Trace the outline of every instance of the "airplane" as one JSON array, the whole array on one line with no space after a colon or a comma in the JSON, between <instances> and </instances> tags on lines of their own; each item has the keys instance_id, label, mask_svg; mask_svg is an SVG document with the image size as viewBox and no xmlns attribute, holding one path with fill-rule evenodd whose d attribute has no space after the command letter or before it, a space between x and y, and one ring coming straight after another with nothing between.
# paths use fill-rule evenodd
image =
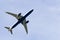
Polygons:
<instances>
[{"instance_id":1,"label":"airplane","mask_svg":"<svg viewBox=\"0 0 60 40\"><path fill-rule=\"evenodd\" d=\"M12 34L13 34L12 29L15 28L20 22L24 27L25 28L27 35L28 33L27 25L26 24L30 21L26 21L26 17L30 15L33 11L33 9L31 10L24 16L22 16L20 12L17 16L17 14L10 13L12 12L6 12L6 13L11 15L15 17L18 21L11 27L13 28L7 27L4 28L8 29L11 33Z\"/></svg>"},{"instance_id":2,"label":"airplane","mask_svg":"<svg viewBox=\"0 0 60 40\"><path fill-rule=\"evenodd\" d=\"M17 19L19 22L19 18L20 19L23 17L20 12L18 15L10 12L5 12L10 15L11 15ZM26 31L26 33L28 33L27 24L29 22L28 20L27 22L25 18L23 22L20 23L24 26L24 27ZM4 27L8 29L11 27Z\"/></svg>"}]
</instances>

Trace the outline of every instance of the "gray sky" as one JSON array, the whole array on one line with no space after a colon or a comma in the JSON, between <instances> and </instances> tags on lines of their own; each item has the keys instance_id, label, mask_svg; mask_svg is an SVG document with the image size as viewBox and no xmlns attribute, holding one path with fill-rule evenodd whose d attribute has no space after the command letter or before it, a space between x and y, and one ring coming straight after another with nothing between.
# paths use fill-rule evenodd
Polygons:
<instances>
[{"instance_id":1,"label":"gray sky","mask_svg":"<svg viewBox=\"0 0 60 40\"><path fill-rule=\"evenodd\" d=\"M60 40L60 0L0 0L0 40ZM31 21L27 24L28 28L28 36L26 33L23 26L20 24L15 28L14 27L13 32L15 34L12 35L4 28L5 26L12 27L17 21L15 18L5 13L7 11L12 12L17 14L21 12L23 16L29 11L32 9L34 9L33 13L27 17L27 20Z\"/></svg>"}]
</instances>

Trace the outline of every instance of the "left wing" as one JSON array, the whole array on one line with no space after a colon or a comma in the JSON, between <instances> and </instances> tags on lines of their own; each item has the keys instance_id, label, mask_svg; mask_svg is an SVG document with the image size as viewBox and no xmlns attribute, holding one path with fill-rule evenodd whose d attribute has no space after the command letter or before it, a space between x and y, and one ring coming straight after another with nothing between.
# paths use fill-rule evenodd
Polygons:
<instances>
[{"instance_id":1,"label":"left wing","mask_svg":"<svg viewBox=\"0 0 60 40\"><path fill-rule=\"evenodd\" d=\"M22 23L22 24L24 27L27 34L28 34L27 23L26 25L26 21L25 19Z\"/></svg>"}]
</instances>

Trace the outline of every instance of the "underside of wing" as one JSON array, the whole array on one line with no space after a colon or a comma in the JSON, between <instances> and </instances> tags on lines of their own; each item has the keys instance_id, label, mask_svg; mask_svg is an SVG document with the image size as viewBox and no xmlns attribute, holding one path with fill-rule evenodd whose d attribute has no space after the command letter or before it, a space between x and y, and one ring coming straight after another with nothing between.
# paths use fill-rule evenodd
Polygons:
<instances>
[{"instance_id":1,"label":"underside of wing","mask_svg":"<svg viewBox=\"0 0 60 40\"><path fill-rule=\"evenodd\" d=\"M17 19L18 19L18 15L10 12L5 12L10 15L11 15Z\"/></svg>"},{"instance_id":2,"label":"underside of wing","mask_svg":"<svg viewBox=\"0 0 60 40\"><path fill-rule=\"evenodd\" d=\"M24 27L27 34L28 34L28 31L26 21L25 19L22 24Z\"/></svg>"}]
</instances>

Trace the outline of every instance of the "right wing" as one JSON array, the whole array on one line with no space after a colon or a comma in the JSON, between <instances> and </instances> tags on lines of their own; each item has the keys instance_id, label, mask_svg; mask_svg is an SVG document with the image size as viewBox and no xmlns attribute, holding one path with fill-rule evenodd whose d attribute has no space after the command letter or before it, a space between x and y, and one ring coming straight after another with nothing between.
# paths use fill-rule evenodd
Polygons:
<instances>
[{"instance_id":1,"label":"right wing","mask_svg":"<svg viewBox=\"0 0 60 40\"><path fill-rule=\"evenodd\" d=\"M16 14L14 14L10 12L5 12L10 15L11 15L17 19L18 19L18 15Z\"/></svg>"}]
</instances>

